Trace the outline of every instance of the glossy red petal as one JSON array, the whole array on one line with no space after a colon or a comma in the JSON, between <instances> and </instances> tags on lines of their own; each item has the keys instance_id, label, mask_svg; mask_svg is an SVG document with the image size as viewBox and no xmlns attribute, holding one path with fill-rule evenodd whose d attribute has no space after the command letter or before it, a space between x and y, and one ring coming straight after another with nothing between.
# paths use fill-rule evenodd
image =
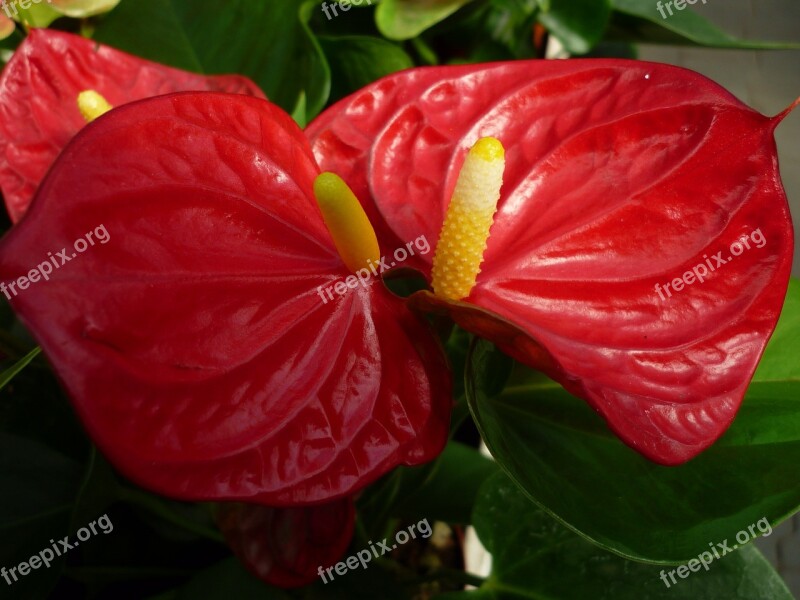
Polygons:
<instances>
[{"instance_id":1,"label":"glossy red petal","mask_svg":"<svg viewBox=\"0 0 800 600\"><path fill-rule=\"evenodd\" d=\"M90 247L18 295L11 303L37 338L67 388L91 436L117 467L139 483L168 495L190 499L248 499L274 505L308 504L348 495L400 463L413 465L433 458L445 444L451 399L449 374L443 352L425 324L378 281L323 302L324 288L348 277L312 196L312 182L318 171L306 139L288 115L267 101L234 95L186 93L146 100L116 109L85 128L64 151L43 183L28 215L0 244L0 276L8 284L64 249L73 254L73 242L102 226L110 239Z\"/></svg>"},{"instance_id":2,"label":"glossy red petal","mask_svg":"<svg viewBox=\"0 0 800 600\"><path fill-rule=\"evenodd\" d=\"M82 90L95 89L114 106L153 96L182 91L219 91L264 97L260 89L249 79L237 75L215 76L208 77L168 67L139 58L75 35L52 30L34 29L16 51L0 76L0 184L9 214L15 223L23 216L40 182L63 147L86 124L77 107L77 96Z\"/></svg>"},{"instance_id":3,"label":"glossy red petal","mask_svg":"<svg viewBox=\"0 0 800 600\"><path fill-rule=\"evenodd\" d=\"M542 368L601 412L621 438L653 460L668 464L684 462L711 444L730 425L781 308L789 276L793 242L792 225L778 171L773 131L778 120L762 117L703 76L671 66L621 60L526 61L518 63L412 70L381 81L334 106L309 128L322 168L336 169L343 161L367 172L359 190L402 240L423 234L435 241L466 149L482 136L497 136L507 147L507 168L500 205L477 286L466 303L453 304L453 316L530 364ZM669 295L654 286L673 282L709 259L709 276ZM766 239L741 253L732 258L730 245L756 231ZM716 272L716 255L731 259ZM417 298L416 304L443 304ZM469 314L469 303L483 309ZM492 324L492 313L504 323Z\"/></svg>"},{"instance_id":4,"label":"glossy red petal","mask_svg":"<svg viewBox=\"0 0 800 600\"><path fill-rule=\"evenodd\" d=\"M306 507L275 508L248 504L225 503L218 507L217 520L226 540L235 554L254 575L272 585L284 588L292 588L311 584L320 577L319 570L327 568L338 562L346 550L353 535L355 523L355 509L352 496L325 504Z\"/></svg>"}]
</instances>

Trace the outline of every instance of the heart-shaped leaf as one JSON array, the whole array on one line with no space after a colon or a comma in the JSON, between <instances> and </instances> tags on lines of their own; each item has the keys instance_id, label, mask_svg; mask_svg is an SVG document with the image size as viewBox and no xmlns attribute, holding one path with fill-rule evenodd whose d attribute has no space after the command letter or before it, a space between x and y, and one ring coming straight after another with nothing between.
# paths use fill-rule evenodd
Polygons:
<instances>
[{"instance_id":1,"label":"heart-shaped leaf","mask_svg":"<svg viewBox=\"0 0 800 600\"><path fill-rule=\"evenodd\" d=\"M411 70L380 81L333 106L307 129L322 168L340 173L363 200L378 228L391 230L400 245L421 235L436 241L466 151L479 137L494 136L506 145L506 168L500 202L477 283L465 302L451 303L420 293L415 306L448 314L466 329L497 342L509 355L545 372L596 408L621 438L653 461L678 465L706 449L730 425L778 316L790 273L793 244L791 221L777 166L773 130L787 112L770 119L749 109L713 82L691 71L652 63L617 60L576 60L568 61L531 61ZM414 264L427 271L434 252Z\"/></svg>"},{"instance_id":2,"label":"heart-shaped leaf","mask_svg":"<svg viewBox=\"0 0 800 600\"><path fill-rule=\"evenodd\" d=\"M206 77L152 63L74 35L50 30L34 29L19 47L0 76L0 183L8 211L13 221L19 220L27 209L40 182L61 150L86 123L78 108L77 99L80 92L89 89L99 92L114 106L148 97L177 91L204 90L244 93L263 97L262 93L251 81L239 76Z\"/></svg>"},{"instance_id":3,"label":"heart-shaped leaf","mask_svg":"<svg viewBox=\"0 0 800 600\"><path fill-rule=\"evenodd\" d=\"M521 491L504 474L498 474L484 483L474 513L474 523L481 540L492 554L492 575L477 591L440 595L441 600L538 600L553 598L561 600L684 600L738 598L753 600L791 600L792 596L778 575L756 548L751 545L716 559L710 551L702 564L697 558L676 570L636 563L604 552L563 527L529 501Z\"/></svg>"},{"instance_id":4,"label":"heart-shaped leaf","mask_svg":"<svg viewBox=\"0 0 800 600\"><path fill-rule=\"evenodd\" d=\"M319 171L302 132L286 113L267 101L242 95L185 93L149 99L117 108L86 127L62 154L43 183L28 216L0 242L0 278L15 297L11 304L39 341L64 384L93 439L114 465L136 482L164 494L186 499L238 499L275 505L316 503L349 495L397 465L425 463L441 452L447 437L452 388L443 352L425 323L375 279L327 300L324 290L353 276L339 257L313 197L312 184ZM29 288L19 284L34 268L40 274Z\"/></svg>"},{"instance_id":5,"label":"heart-shaped leaf","mask_svg":"<svg viewBox=\"0 0 800 600\"><path fill-rule=\"evenodd\" d=\"M795 359L800 349L800 282L793 280L784 314L734 424L720 440L700 456L680 467L664 467L652 464L619 442L590 408L545 377L526 371L518 373L507 389L495 399L485 393L481 380L492 376L497 353L484 343L474 347L468 367L467 391L473 414L486 442L497 461L536 502L567 525L597 543L621 555L649 561L686 561L705 549L709 542L732 537L736 532L765 517L774 525L800 508L800 483L796 475L800 458L800 410L800 367Z\"/></svg>"}]
</instances>

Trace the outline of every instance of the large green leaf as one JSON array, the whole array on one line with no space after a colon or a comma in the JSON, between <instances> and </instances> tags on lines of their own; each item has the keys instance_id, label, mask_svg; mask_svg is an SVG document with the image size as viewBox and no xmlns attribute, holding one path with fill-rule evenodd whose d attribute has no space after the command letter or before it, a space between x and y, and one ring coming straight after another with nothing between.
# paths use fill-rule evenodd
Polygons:
<instances>
[{"instance_id":1,"label":"large green leaf","mask_svg":"<svg viewBox=\"0 0 800 600\"><path fill-rule=\"evenodd\" d=\"M381 38L365 36L344 36L340 37L320 37L320 42L330 64L332 77L331 100L337 100L352 93L386 75L415 66L413 60L400 46Z\"/></svg>"},{"instance_id":2,"label":"large green leaf","mask_svg":"<svg viewBox=\"0 0 800 600\"><path fill-rule=\"evenodd\" d=\"M534 500L561 521L593 541L624 556L655 562L682 562L700 553L711 542L733 538L738 532L766 517L773 525L796 511L800 503L800 366L796 359L800 349L800 283L793 279L784 311L763 363L732 426L716 444L695 459L679 467L663 467L650 462L618 440L590 407L547 378L526 370L517 373L513 383L496 399L485 392L484 380L491 375L498 352L485 342L474 346L468 369L467 393L473 415L495 459Z\"/></svg>"},{"instance_id":3,"label":"large green leaf","mask_svg":"<svg viewBox=\"0 0 800 600\"><path fill-rule=\"evenodd\" d=\"M697 560L683 570L684 578L661 567L632 562L603 551L562 526L530 502L514 483L501 473L487 480L480 492L474 515L474 523L480 538L493 556L493 573L478 591L439 596L451 600L489 599L496 600L530 599L535 600L660 600L684 600L745 598L749 600L791 600L792 596L780 578L760 553L752 545L717 559L704 557L708 570Z\"/></svg>"},{"instance_id":4,"label":"large green leaf","mask_svg":"<svg viewBox=\"0 0 800 600\"><path fill-rule=\"evenodd\" d=\"M549 8L539 13L539 20L553 35L557 37L568 51L575 54L585 54L602 38L608 24L611 13L610 0L550 0Z\"/></svg>"},{"instance_id":5,"label":"large green leaf","mask_svg":"<svg viewBox=\"0 0 800 600\"><path fill-rule=\"evenodd\" d=\"M330 73L321 49L307 25L311 10L317 6L316 2L299 2L295 0L226 0L223 10L218 0L125 0L101 22L95 31L95 39L134 54L180 68L208 74L236 73L248 76L261 86L271 100L291 112L304 94L307 105L307 119L312 118L322 109L328 97L330 86Z\"/></svg>"},{"instance_id":6,"label":"large green leaf","mask_svg":"<svg viewBox=\"0 0 800 600\"><path fill-rule=\"evenodd\" d=\"M633 41L652 43L684 44L688 42L699 45L722 48L763 49L783 49L800 48L800 44L796 43L757 41L740 39L721 30L689 7L682 10L672 9L672 15L664 8L665 19L660 13L656 0L610 0L616 13L610 33L613 37ZM664 0L661 4L662 7L668 3Z\"/></svg>"},{"instance_id":7,"label":"large green leaf","mask_svg":"<svg viewBox=\"0 0 800 600\"><path fill-rule=\"evenodd\" d=\"M376 13L376 23L380 31L385 37L395 40L407 40L415 37L424 31L448 17L472 0L382 0L378 6Z\"/></svg>"},{"instance_id":8,"label":"large green leaf","mask_svg":"<svg viewBox=\"0 0 800 600\"><path fill-rule=\"evenodd\" d=\"M469 524L470 519L479 488L485 480L500 469L495 462L482 455L475 449L456 442L450 442L424 481L416 487L399 502L397 514L407 519L420 519L439 520L451 523Z\"/></svg>"}]
</instances>

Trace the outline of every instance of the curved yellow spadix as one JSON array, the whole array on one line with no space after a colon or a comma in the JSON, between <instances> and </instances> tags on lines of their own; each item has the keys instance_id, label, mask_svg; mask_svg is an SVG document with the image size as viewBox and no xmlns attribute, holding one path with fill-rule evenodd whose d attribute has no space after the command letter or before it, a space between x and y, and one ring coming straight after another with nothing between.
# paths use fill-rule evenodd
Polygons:
<instances>
[{"instance_id":1,"label":"curved yellow spadix","mask_svg":"<svg viewBox=\"0 0 800 600\"><path fill-rule=\"evenodd\" d=\"M83 117L87 123L90 123L113 108L104 97L94 90L84 90L78 96L77 101L78 107Z\"/></svg>"},{"instance_id":2,"label":"curved yellow spadix","mask_svg":"<svg viewBox=\"0 0 800 600\"><path fill-rule=\"evenodd\" d=\"M447 211L433 260L432 283L434 295L453 300L460 300L469 296L477 278L499 198L505 164L505 150L498 139L487 137L479 140L470 150L460 171L451 201Z\"/></svg>"},{"instance_id":3,"label":"curved yellow spadix","mask_svg":"<svg viewBox=\"0 0 800 600\"><path fill-rule=\"evenodd\" d=\"M336 247L346 266L354 273L360 269L367 268L370 262L377 264L380 259L380 250L375 232L364 210L352 191L339 176L329 172L319 174L314 183L314 193L325 223L332 236Z\"/></svg>"}]
</instances>

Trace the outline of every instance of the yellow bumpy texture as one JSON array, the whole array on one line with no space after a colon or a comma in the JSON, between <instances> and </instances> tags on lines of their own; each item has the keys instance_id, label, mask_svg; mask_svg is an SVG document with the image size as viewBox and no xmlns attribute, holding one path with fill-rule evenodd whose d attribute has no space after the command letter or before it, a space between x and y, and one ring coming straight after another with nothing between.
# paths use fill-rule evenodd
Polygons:
<instances>
[{"instance_id":1,"label":"yellow bumpy texture","mask_svg":"<svg viewBox=\"0 0 800 600\"><path fill-rule=\"evenodd\" d=\"M90 123L113 108L104 97L94 90L85 90L78 95L77 101L78 107L83 117L87 123Z\"/></svg>"},{"instance_id":2,"label":"yellow bumpy texture","mask_svg":"<svg viewBox=\"0 0 800 600\"><path fill-rule=\"evenodd\" d=\"M468 296L475 284L480 268L500 194L505 163L503 146L496 138L482 138L470 149L458 178L439 238L433 262L432 283L434 293L438 296L453 300L460 300Z\"/></svg>"}]
</instances>

